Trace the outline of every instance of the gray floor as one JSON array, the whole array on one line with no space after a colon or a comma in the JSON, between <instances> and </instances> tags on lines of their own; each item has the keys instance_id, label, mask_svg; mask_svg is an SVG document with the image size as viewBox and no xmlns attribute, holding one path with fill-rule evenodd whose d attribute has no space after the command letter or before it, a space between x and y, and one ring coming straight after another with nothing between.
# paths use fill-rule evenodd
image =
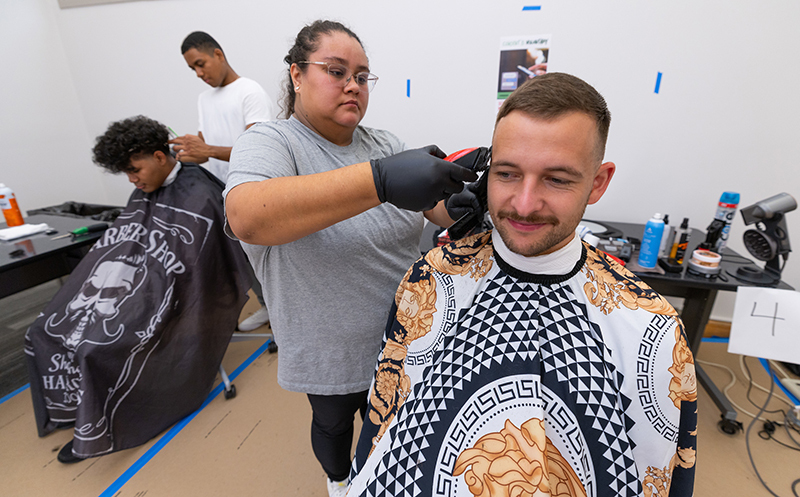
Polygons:
<instances>
[{"instance_id":1,"label":"gray floor","mask_svg":"<svg viewBox=\"0 0 800 497\"><path fill-rule=\"evenodd\" d=\"M27 329L56 293L62 284L58 279L7 297L0 300L0 398L12 392L28 383L28 379L23 348L24 336Z\"/></svg>"}]
</instances>

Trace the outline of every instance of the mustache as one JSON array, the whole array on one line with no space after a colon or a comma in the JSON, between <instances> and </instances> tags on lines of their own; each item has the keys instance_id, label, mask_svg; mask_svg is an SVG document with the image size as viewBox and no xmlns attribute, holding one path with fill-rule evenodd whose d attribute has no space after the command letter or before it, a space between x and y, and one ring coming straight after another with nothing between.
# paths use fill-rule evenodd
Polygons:
<instances>
[{"instance_id":1,"label":"mustache","mask_svg":"<svg viewBox=\"0 0 800 497\"><path fill-rule=\"evenodd\" d=\"M556 225L560 224L558 219L553 216L542 216L534 214L527 216L521 216L515 212L511 211L502 211L498 212L498 218L507 218L514 221L533 224L547 224Z\"/></svg>"}]
</instances>

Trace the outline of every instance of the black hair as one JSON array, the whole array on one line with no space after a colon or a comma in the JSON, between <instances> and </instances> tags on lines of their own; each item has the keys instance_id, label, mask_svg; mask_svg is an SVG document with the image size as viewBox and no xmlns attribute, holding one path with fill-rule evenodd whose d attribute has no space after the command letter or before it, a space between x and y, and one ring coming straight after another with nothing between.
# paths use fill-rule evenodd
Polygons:
<instances>
[{"instance_id":1,"label":"black hair","mask_svg":"<svg viewBox=\"0 0 800 497\"><path fill-rule=\"evenodd\" d=\"M602 160L604 153L611 119L611 115L604 98L596 89L578 77L564 73L548 73L529 80L522 85L509 96L502 105L497 115L496 124L503 118L512 112L518 110L532 117L547 120L554 119L572 111L584 112L595 121L598 133L596 151L599 156L598 160Z\"/></svg>"},{"instance_id":2,"label":"black hair","mask_svg":"<svg viewBox=\"0 0 800 497\"><path fill-rule=\"evenodd\" d=\"M205 52L209 54L213 54L215 49L218 49L224 53L221 47L213 37L206 33L201 31L196 31L189 34L184 40L181 46L181 53L184 54L189 50L194 48L196 50Z\"/></svg>"},{"instance_id":3,"label":"black hair","mask_svg":"<svg viewBox=\"0 0 800 497\"><path fill-rule=\"evenodd\" d=\"M289 118L294 111L295 100L296 96L291 75L291 65L308 60L309 55L319 49L319 39L321 35L330 35L336 32L345 33L357 41L363 48L363 44L355 33L339 22L327 20L318 20L303 27L297 35L294 44L283 60L288 66L287 80L284 89L284 95L281 107L285 118ZM300 71L305 71L306 67L302 67Z\"/></svg>"},{"instance_id":4,"label":"black hair","mask_svg":"<svg viewBox=\"0 0 800 497\"><path fill-rule=\"evenodd\" d=\"M141 115L112 123L104 134L97 137L93 152L93 162L113 173L132 172L131 159L146 155L151 155L158 151L160 151L169 156L170 152L168 143L169 135L167 128L162 124Z\"/></svg>"}]
</instances>

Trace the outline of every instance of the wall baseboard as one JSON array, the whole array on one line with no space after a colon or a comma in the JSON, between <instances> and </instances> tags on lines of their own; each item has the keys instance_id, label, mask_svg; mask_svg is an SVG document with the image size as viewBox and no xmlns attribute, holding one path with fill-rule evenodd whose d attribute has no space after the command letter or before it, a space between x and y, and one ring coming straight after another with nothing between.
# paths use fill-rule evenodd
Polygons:
<instances>
[{"instance_id":1,"label":"wall baseboard","mask_svg":"<svg viewBox=\"0 0 800 497\"><path fill-rule=\"evenodd\" d=\"M719 337L729 337L730 334L731 324L730 322L713 320L709 320L705 328L703 336L706 337L710 337L714 336Z\"/></svg>"}]
</instances>

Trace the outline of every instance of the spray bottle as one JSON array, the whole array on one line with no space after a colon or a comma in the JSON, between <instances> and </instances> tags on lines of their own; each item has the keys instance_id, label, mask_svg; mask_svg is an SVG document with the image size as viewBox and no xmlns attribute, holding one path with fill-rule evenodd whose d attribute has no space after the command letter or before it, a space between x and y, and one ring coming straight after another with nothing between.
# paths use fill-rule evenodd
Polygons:
<instances>
[{"instance_id":1,"label":"spray bottle","mask_svg":"<svg viewBox=\"0 0 800 497\"><path fill-rule=\"evenodd\" d=\"M675 234L672 228L669 224L669 214L664 214L663 219L665 225L661 240L659 251L659 258L665 258L669 255L669 251L671 248L672 243L672 239L671 237Z\"/></svg>"},{"instance_id":2,"label":"spray bottle","mask_svg":"<svg viewBox=\"0 0 800 497\"><path fill-rule=\"evenodd\" d=\"M665 225L661 213L656 213L646 224L642 239L638 261L639 266L646 269L655 268L658 260L660 245Z\"/></svg>"},{"instance_id":3,"label":"spray bottle","mask_svg":"<svg viewBox=\"0 0 800 497\"><path fill-rule=\"evenodd\" d=\"M669 259L677 264L682 264L685 253L687 248L690 232L688 224L689 222L689 218L684 218L680 226L676 231L673 244L670 251Z\"/></svg>"},{"instance_id":4,"label":"spray bottle","mask_svg":"<svg viewBox=\"0 0 800 497\"><path fill-rule=\"evenodd\" d=\"M712 250L720 255L728 240L730 233L731 224L735 216L740 198L739 193L731 192L724 192L721 197L718 203L718 207L715 215L715 219L722 221L724 225L720 236L717 240Z\"/></svg>"}]
</instances>

